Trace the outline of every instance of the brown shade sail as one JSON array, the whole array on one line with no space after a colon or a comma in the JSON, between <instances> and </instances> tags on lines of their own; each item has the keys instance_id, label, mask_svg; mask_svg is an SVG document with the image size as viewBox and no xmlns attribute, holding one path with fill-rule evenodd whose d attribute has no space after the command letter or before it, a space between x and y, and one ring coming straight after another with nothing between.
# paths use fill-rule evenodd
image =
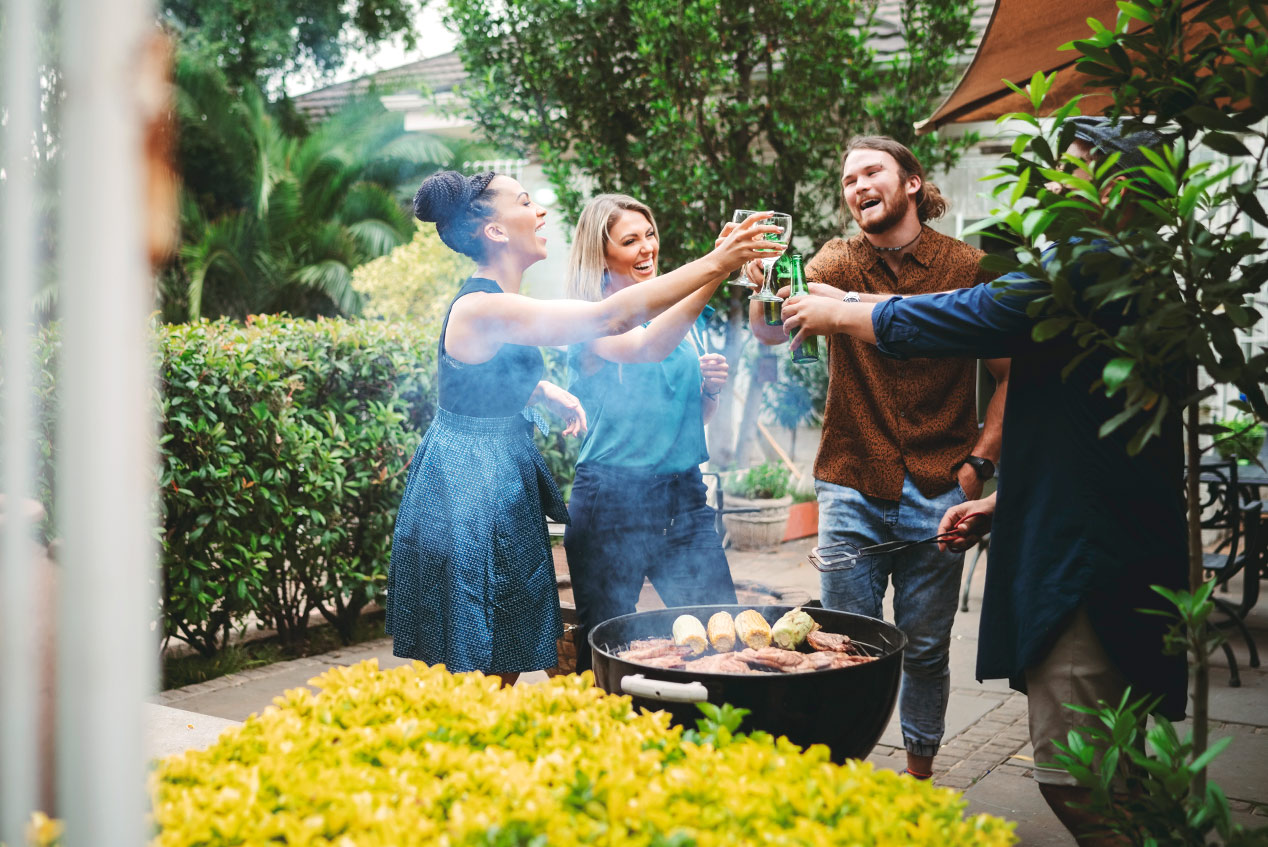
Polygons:
<instances>
[{"instance_id":1,"label":"brown shade sail","mask_svg":"<svg viewBox=\"0 0 1268 847\"><path fill-rule=\"evenodd\" d=\"M1086 94L1080 109L1085 114L1097 114L1111 103L1110 95L1097 89L1097 80L1074 70L1079 52L1059 49L1061 45L1093 34L1086 20L1091 16L1112 29L1118 11L1114 0L1061 0L1054 2L1039 0L997 0L992 16L974 57L956 88L930 118L917 125L919 133L927 133L948 123L990 121L1010 112L1031 110L1029 101L1006 87L1001 80L1007 79L1022 87L1036 71L1059 73L1046 102L1049 108L1055 108L1078 94ZM1195 0L1184 5L1186 18L1195 13L1207 0ZM1141 25L1133 21L1133 29Z\"/></svg>"}]
</instances>

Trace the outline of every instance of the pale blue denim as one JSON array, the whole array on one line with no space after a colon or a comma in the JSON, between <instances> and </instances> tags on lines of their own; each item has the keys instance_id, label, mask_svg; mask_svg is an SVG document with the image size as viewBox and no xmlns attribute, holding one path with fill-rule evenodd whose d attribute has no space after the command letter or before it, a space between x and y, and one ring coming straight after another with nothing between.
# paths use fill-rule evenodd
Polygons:
<instances>
[{"instance_id":1,"label":"pale blue denim","mask_svg":"<svg viewBox=\"0 0 1268 847\"><path fill-rule=\"evenodd\" d=\"M944 733L945 715L950 691L949 652L951 626L957 606L964 555L941 551L930 543L887 556L862 559L852 568L820 575L822 600L824 607L879 618L883 615L883 598L891 578L894 585L895 625L907 635L900 700L900 721L906 749L917 756L936 756ZM818 543L822 547L844 541L859 547L888 541L922 539L934 535L945 510L967 499L958 484L938 497L924 498L908 476L898 501L869 497L856 490L816 479L820 517Z\"/></svg>"}]
</instances>

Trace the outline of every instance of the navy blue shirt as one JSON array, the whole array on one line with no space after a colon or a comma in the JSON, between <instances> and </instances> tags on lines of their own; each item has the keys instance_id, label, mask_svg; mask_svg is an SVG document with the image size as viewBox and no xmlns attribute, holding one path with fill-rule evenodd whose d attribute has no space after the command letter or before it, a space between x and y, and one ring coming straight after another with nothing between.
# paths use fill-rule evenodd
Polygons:
<instances>
[{"instance_id":1,"label":"navy blue shirt","mask_svg":"<svg viewBox=\"0 0 1268 847\"><path fill-rule=\"evenodd\" d=\"M497 281L472 276L463 285L451 303L445 317L438 345L438 406L456 414L472 417L508 417L522 413L544 373L544 360L538 347L504 343L490 360L477 364L461 363L445 352L445 339L449 317L458 299L472 292L504 293Z\"/></svg>"},{"instance_id":2,"label":"navy blue shirt","mask_svg":"<svg viewBox=\"0 0 1268 847\"><path fill-rule=\"evenodd\" d=\"M1161 647L1168 620L1139 612L1140 608L1169 609L1169 604L1148 587L1156 583L1176 590L1187 587L1187 555L1180 414L1169 416L1161 434L1134 457L1125 448L1136 428L1131 421L1103 439L1098 428L1122 409L1121 397L1107 398L1102 388L1093 388L1110 354L1098 349L1063 379L1062 371L1081 349L1067 333L1044 344L1031 339L1035 321L1025 310L1040 289L1031 278L1016 273L970 288L908 298L894 297L873 310L873 324L880 352L899 358L940 357L1012 358L1005 409L998 494L979 635L977 679L1009 678L1016 689L1024 690L1024 670L1042 660L1078 605L1084 602L1099 639L1137 694L1163 695L1162 713L1183 718L1186 696L1185 657L1164 656ZM1075 270L1070 281L1077 290L1088 283Z\"/></svg>"}]
</instances>

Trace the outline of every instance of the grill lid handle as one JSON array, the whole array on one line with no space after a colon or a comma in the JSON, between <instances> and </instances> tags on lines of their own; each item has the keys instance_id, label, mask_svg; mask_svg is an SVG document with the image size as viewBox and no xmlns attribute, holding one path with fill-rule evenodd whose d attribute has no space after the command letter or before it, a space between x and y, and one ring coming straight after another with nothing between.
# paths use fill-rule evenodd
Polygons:
<instances>
[{"instance_id":1,"label":"grill lid handle","mask_svg":"<svg viewBox=\"0 0 1268 847\"><path fill-rule=\"evenodd\" d=\"M650 679L641 674L635 674L621 677L621 691L628 695L670 702L695 703L708 701L708 689L700 682L681 683Z\"/></svg>"}]
</instances>

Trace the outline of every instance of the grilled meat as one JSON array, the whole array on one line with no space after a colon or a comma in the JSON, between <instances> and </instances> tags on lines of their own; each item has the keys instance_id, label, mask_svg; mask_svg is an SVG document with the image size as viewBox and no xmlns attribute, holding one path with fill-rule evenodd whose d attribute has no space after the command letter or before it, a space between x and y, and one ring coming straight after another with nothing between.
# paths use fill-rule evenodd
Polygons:
<instances>
[{"instance_id":1,"label":"grilled meat","mask_svg":"<svg viewBox=\"0 0 1268 847\"><path fill-rule=\"evenodd\" d=\"M632 642L628 649L617 653L618 658L638 662L646 662L650 659L667 656L681 657L686 652L690 652L689 648L679 648L669 639L646 639Z\"/></svg>"},{"instance_id":2,"label":"grilled meat","mask_svg":"<svg viewBox=\"0 0 1268 847\"><path fill-rule=\"evenodd\" d=\"M793 670L801 665L803 654L774 647L764 647L759 649L748 648L735 654L741 661L762 668L784 671Z\"/></svg>"},{"instance_id":3,"label":"grilled meat","mask_svg":"<svg viewBox=\"0 0 1268 847\"><path fill-rule=\"evenodd\" d=\"M820 629L809 633L805 641L814 651L850 653L855 651L850 638L843 634L825 632Z\"/></svg>"}]
</instances>

